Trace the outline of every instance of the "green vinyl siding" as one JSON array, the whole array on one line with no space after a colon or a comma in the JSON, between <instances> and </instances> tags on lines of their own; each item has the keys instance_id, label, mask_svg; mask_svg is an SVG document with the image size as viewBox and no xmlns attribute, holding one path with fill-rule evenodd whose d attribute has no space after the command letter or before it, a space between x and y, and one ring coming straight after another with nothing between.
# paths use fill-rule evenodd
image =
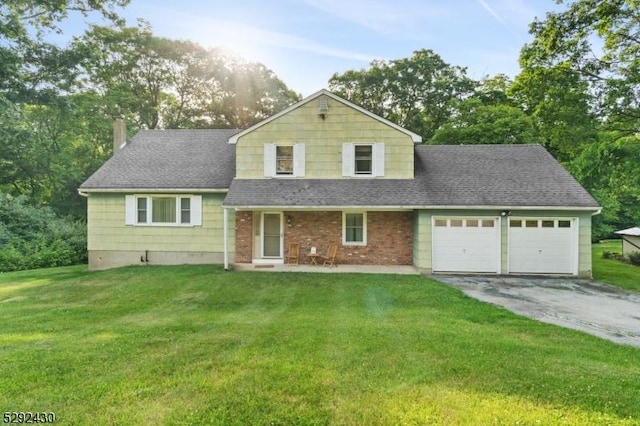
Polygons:
<instances>
[{"instance_id":1,"label":"green vinyl siding","mask_svg":"<svg viewBox=\"0 0 640 426\"><path fill-rule=\"evenodd\" d=\"M416 210L414 221L414 252L413 257L415 266L429 272L432 268L432 217L436 216L451 217L480 217L484 216L499 217L502 211L488 210ZM578 275L591 278L592 269L591 254L591 228L592 212L541 210L537 211L511 211L509 218L578 218ZM501 217L500 221L501 231L501 273L508 274L508 220Z\"/></svg>"},{"instance_id":2,"label":"green vinyl siding","mask_svg":"<svg viewBox=\"0 0 640 426\"><path fill-rule=\"evenodd\" d=\"M225 194L202 194L202 226L157 226L151 225L135 226L125 225L125 193L91 193L88 198L88 250L149 251L186 252L223 252L223 213L222 204ZM229 250L234 252L235 238L234 215L233 211L229 211ZM140 206L138 205L138 215L140 215ZM187 212L182 210L183 217Z\"/></svg>"},{"instance_id":3,"label":"green vinyl siding","mask_svg":"<svg viewBox=\"0 0 640 426\"><path fill-rule=\"evenodd\" d=\"M313 100L286 114L258 128L238 139L236 149L236 162L237 178L244 179L264 178L264 145L270 143L287 144L304 143L306 152L305 171L304 178L315 179L327 179L343 178L342 169L342 152L344 143L384 143L385 171L384 178L414 178L414 143L408 135L353 108L327 97L329 112L323 120L318 114L318 99Z\"/></svg>"}]
</instances>

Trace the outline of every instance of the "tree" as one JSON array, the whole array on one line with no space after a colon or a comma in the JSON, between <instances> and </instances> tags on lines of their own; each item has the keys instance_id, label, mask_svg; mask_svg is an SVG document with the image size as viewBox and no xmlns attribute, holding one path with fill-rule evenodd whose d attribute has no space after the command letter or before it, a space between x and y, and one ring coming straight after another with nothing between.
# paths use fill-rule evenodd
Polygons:
<instances>
[{"instance_id":1,"label":"tree","mask_svg":"<svg viewBox=\"0 0 640 426\"><path fill-rule=\"evenodd\" d=\"M412 57L389 61L373 61L367 70L345 72L341 75L334 73L329 82L330 89L349 100L410 130L422 135L426 139L432 137L436 130L447 121L453 112L455 103L471 95L476 83L467 77L465 68L452 66L444 62L439 55L430 50L423 49L414 53Z\"/></svg>"},{"instance_id":2,"label":"tree","mask_svg":"<svg viewBox=\"0 0 640 426\"><path fill-rule=\"evenodd\" d=\"M102 96L109 115L123 115L139 128L214 127L247 127L284 108L300 98L293 92L269 70L261 64L250 63L219 49L206 49L193 42L172 40L154 36L147 25L141 24L137 27L125 28L112 28L95 26L81 38L74 42L73 48L82 59L81 64L86 79L83 90L92 90Z\"/></svg>"},{"instance_id":3,"label":"tree","mask_svg":"<svg viewBox=\"0 0 640 426\"><path fill-rule=\"evenodd\" d=\"M436 131L434 137L428 142L435 144L515 144L540 143L541 139L538 135L532 119L519 108L505 104L485 105L479 98L472 98L461 103L455 116Z\"/></svg>"},{"instance_id":4,"label":"tree","mask_svg":"<svg viewBox=\"0 0 640 426\"><path fill-rule=\"evenodd\" d=\"M508 90L510 96L515 104L519 105L532 120L541 138L539 142L561 162L569 161L579 154L584 147L597 140L598 121L591 109L593 98L589 91L588 85L580 75L561 66L551 67L524 67Z\"/></svg>"},{"instance_id":5,"label":"tree","mask_svg":"<svg viewBox=\"0 0 640 426\"><path fill-rule=\"evenodd\" d=\"M523 48L521 56L521 66L525 69L537 69L541 68L562 71L574 80L578 76L589 85L593 110L609 128L621 137L637 134L640 122L640 3L636 0L577 0L570 4L565 11L546 14L545 20L536 20L531 24L530 31L534 37L534 41Z\"/></svg>"}]
</instances>

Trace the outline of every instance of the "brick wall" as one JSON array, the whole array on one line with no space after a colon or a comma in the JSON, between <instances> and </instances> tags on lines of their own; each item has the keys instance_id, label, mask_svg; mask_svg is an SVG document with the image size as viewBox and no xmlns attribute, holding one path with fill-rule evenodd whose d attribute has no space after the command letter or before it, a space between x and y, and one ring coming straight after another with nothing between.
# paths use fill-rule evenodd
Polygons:
<instances>
[{"instance_id":1,"label":"brick wall","mask_svg":"<svg viewBox=\"0 0 640 426\"><path fill-rule=\"evenodd\" d=\"M338 244L337 263L345 264L412 265L412 248L413 212L367 212L367 246L342 246L342 211L332 212L284 212L283 224L284 228L284 242L285 252L289 242L300 242L300 262L305 264L308 260L306 256L314 245L319 253L324 254L330 244ZM236 263L250 263L252 259L253 229L253 212L236 212Z\"/></svg>"},{"instance_id":2,"label":"brick wall","mask_svg":"<svg viewBox=\"0 0 640 426\"><path fill-rule=\"evenodd\" d=\"M236 244L235 263L251 263L252 259L253 231L253 212L236 212L235 218L236 234Z\"/></svg>"}]
</instances>

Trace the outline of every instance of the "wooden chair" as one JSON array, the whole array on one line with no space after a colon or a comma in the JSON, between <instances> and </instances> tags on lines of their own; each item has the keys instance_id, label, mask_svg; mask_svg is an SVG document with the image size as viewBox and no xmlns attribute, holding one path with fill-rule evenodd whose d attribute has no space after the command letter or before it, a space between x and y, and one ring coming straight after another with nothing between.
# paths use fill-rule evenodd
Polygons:
<instances>
[{"instance_id":1,"label":"wooden chair","mask_svg":"<svg viewBox=\"0 0 640 426\"><path fill-rule=\"evenodd\" d=\"M299 263L299 243L295 242L291 242L293 243L289 243L286 258L286 262L289 264L293 264L298 265Z\"/></svg>"},{"instance_id":2,"label":"wooden chair","mask_svg":"<svg viewBox=\"0 0 640 426\"><path fill-rule=\"evenodd\" d=\"M325 255L321 255L320 257L323 261L323 266L326 266L328 264L330 268L338 265L335 265L335 260L337 252L337 245L333 244L328 247L327 254Z\"/></svg>"}]
</instances>

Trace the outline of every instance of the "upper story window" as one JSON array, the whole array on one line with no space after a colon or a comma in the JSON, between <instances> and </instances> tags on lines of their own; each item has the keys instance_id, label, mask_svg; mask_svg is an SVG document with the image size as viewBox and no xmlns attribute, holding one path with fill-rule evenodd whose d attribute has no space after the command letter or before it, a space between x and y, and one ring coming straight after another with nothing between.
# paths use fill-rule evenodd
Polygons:
<instances>
[{"instance_id":1,"label":"upper story window","mask_svg":"<svg viewBox=\"0 0 640 426\"><path fill-rule=\"evenodd\" d=\"M305 175L305 146L303 143L287 144L282 144L268 143L264 145L264 173L265 177L301 177Z\"/></svg>"},{"instance_id":2,"label":"upper story window","mask_svg":"<svg viewBox=\"0 0 640 426\"><path fill-rule=\"evenodd\" d=\"M202 217L202 200L201 196L169 195L127 195L125 198L125 221L127 225L150 225L165 226L169 225L184 226L197 226L201 225Z\"/></svg>"},{"instance_id":3,"label":"upper story window","mask_svg":"<svg viewBox=\"0 0 640 426\"><path fill-rule=\"evenodd\" d=\"M355 174L360 175L371 175L373 171L372 164L373 166L373 145L355 145L354 148L355 157L354 170Z\"/></svg>"},{"instance_id":4,"label":"upper story window","mask_svg":"<svg viewBox=\"0 0 640 426\"><path fill-rule=\"evenodd\" d=\"M343 176L374 177L384 176L385 172L385 152L384 143L343 143L342 162Z\"/></svg>"},{"instance_id":5,"label":"upper story window","mask_svg":"<svg viewBox=\"0 0 640 426\"><path fill-rule=\"evenodd\" d=\"M276 145L276 175L294 175L294 148L292 145L286 146Z\"/></svg>"}]
</instances>

